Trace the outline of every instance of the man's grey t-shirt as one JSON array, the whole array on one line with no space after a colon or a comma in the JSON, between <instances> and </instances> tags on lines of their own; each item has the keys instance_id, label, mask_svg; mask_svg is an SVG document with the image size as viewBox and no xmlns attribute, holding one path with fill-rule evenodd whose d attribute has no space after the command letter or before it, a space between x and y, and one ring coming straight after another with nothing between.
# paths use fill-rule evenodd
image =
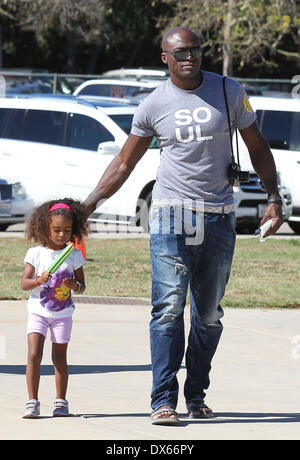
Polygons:
<instances>
[{"instance_id":1,"label":"man's grey t-shirt","mask_svg":"<svg viewBox=\"0 0 300 460\"><path fill-rule=\"evenodd\" d=\"M203 78L201 85L193 90L184 90L177 87L169 80L165 81L143 100L134 115L131 133L137 136L145 137L155 135L161 149L161 161L152 195L153 199L166 201L170 200L203 200L205 207L224 206L233 203L232 190L228 180L228 169L231 162L231 151L229 130L223 89L222 76L202 70ZM250 106L245 92L242 86L233 79L226 78L226 91L230 114L231 125L241 129L247 128L255 121L256 117Z\"/></svg>"}]
</instances>

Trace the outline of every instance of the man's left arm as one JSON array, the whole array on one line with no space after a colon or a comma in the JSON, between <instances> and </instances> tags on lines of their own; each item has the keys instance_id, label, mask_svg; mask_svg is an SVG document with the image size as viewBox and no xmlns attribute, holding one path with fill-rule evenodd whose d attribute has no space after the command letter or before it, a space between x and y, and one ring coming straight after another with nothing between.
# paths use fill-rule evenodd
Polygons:
<instances>
[{"instance_id":1,"label":"man's left arm","mask_svg":"<svg viewBox=\"0 0 300 460\"><path fill-rule=\"evenodd\" d=\"M277 231L283 223L282 208L280 201L280 197L278 189L277 176L276 168L273 156L271 151L269 145L259 130L256 122L255 122L247 128L240 130L240 133L248 149L251 161L254 169L260 178L268 195L268 204L263 218L261 221L261 225L271 219L272 221L272 227L265 233L265 237L269 236Z\"/></svg>"}]
</instances>

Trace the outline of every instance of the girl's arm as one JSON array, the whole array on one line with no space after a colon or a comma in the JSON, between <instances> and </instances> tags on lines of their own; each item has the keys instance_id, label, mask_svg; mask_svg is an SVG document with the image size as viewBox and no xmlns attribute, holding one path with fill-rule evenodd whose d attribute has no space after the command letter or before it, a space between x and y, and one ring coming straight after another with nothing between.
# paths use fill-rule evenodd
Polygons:
<instances>
[{"instance_id":1,"label":"girl's arm","mask_svg":"<svg viewBox=\"0 0 300 460\"><path fill-rule=\"evenodd\" d=\"M82 265L81 267L74 271L74 278L67 278L63 280L63 283L70 289L71 289L77 294L83 293L86 287L85 284L84 273Z\"/></svg>"},{"instance_id":2,"label":"girl's arm","mask_svg":"<svg viewBox=\"0 0 300 460\"><path fill-rule=\"evenodd\" d=\"M47 273L49 272L44 272L39 276L34 277L35 271L35 269L31 264L27 263L24 270L21 281L21 288L25 291L31 290L45 283L51 278L51 274Z\"/></svg>"}]
</instances>

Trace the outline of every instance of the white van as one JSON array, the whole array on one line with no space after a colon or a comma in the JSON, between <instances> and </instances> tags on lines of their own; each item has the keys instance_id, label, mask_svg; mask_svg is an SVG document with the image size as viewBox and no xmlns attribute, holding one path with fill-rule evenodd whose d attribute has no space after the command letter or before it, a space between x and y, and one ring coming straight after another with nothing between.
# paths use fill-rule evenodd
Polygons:
<instances>
[{"instance_id":1,"label":"white van","mask_svg":"<svg viewBox=\"0 0 300 460\"><path fill-rule=\"evenodd\" d=\"M155 69L139 67L140 68L129 68L123 67L125 68L116 69L104 72L101 76L104 78L111 79L113 78L133 80L164 80L168 78L170 74L168 69L163 68L159 69L159 68Z\"/></svg>"},{"instance_id":2,"label":"white van","mask_svg":"<svg viewBox=\"0 0 300 460\"><path fill-rule=\"evenodd\" d=\"M92 97L87 100L71 96L29 96L20 98L0 98L0 156L1 174L14 177L16 181L21 182L32 201L33 205L37 205L47 200L68 197L84 200L94 188L108 165L119 152L125 142L130 131L132 119L136 106L130 105L124 101L108 98L98 98ZM109 199L91 215L91 220L141 225L147 229L148 206L150 206L152 191L160 161L160 150L155 146L155 140L137 165L128 179L117 193ZM267 196L256 174L252 170L250 183L234 189L237 228L253 230L258 226L267 202ZM283 186L282 190L287 206L287 218L291 208L290 195Z\"/></svg>"},{"instance_id":3,"label":"white van","mask_svg":"<svg viewBox=\"0 0 300 460\"><path fill-rule=\"evenodd\" d=\"M40 97L0 98L0 155L1 175L11 176L22 183L27 193L33 200L35 206L47 200L68 197L84 200L94 188L108 165L119 152L127 138L135 106L109 99L100 99L93 103L73 97L55 96ZM118 216L118 220L126 222L138 214L139 199L146 198L153 186L160 159L160 152L158 148L150 148L138 164L129 178L119 191L102 205L92 217L100 219L102 214Z\"/></svg>"},{"instance_id":4,"label":"white van","mask_svg":"<svg viewBox=\"0 0 300 460\"><path fill-rule=\"evenodd\" d=\"M300 234L300 99L288 98L250 96L249 100L253 110L256 112L258 125L263 135L269 143L273 154L277 169L280 173L281 183L288 187L290 190L292 201L292 215L288 218L288 223L295 233ZM247 163L248 157L248 152L246 147L239 135L240 141L240 146L241 162Z\"/></svg>"}]
</instances>

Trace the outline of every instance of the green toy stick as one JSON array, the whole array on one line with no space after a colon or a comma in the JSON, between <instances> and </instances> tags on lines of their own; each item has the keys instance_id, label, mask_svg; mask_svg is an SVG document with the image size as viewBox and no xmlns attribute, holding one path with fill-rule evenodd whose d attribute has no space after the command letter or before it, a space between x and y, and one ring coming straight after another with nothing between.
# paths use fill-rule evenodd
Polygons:
<instances>
[{"instance_id":1,"label":"green toy stick","mask_svg":"<svg viewBox=\"0 0 300 460\"><path fill-rule=\"evenodd\" d=\"M73 244L71 243L66 246L66 247L62 252L54 261L50 266L48 269L48 271L50 274L54 274L67 258L68 258L75 248Z\"/></svg>"}]
</instances>

